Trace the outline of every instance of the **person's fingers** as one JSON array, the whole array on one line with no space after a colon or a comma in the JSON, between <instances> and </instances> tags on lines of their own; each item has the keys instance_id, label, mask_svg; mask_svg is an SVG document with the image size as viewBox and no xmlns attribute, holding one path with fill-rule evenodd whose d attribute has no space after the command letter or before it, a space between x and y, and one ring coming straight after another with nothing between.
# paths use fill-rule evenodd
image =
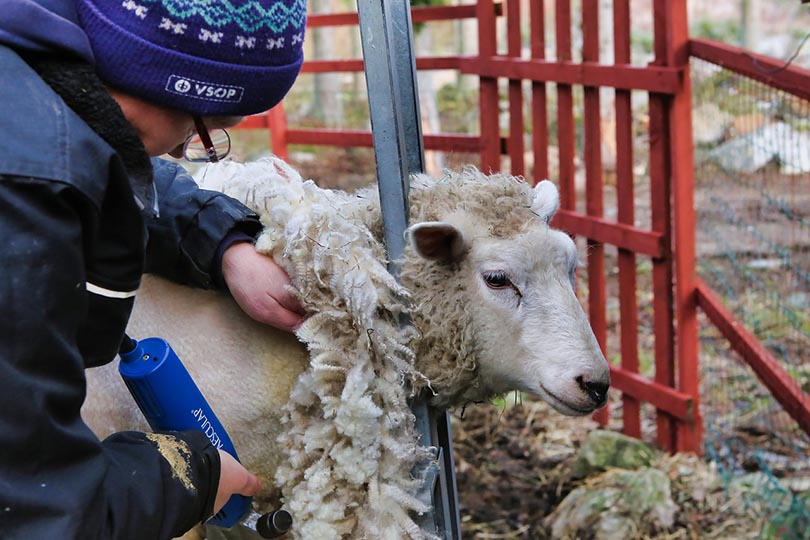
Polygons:
<instances>
[{"instance_id":1,"label":"person's fingers","mask_svg":"<svg viewBox=\"0 0 810 540\"><path fill-rule=\"evenodd\" d=\"M247 496L251 496L256 494L260 487L260 480L246 469L232 456L226 452L219 450L220 460L220 477L214 507L215 515L225 505L232 495L239 494Z\"/></svg>"},{"instance_id":2,"label":"person's fingers","mask_svg":"<svg viewBox=\"0 0 810 540\"><path fill-rule=\"evenodd\" d=\"M253 496L260 490L260 481L257 477L245 469L243 469L245 473L243 477L242 485L235 488L233 492L247 496Z\"/></svg>"},{"instance_id":3,"label":"person's fingers","mask_svg":"<svg viewBox=\"0 0 810 540\"><path fill-rule=\"evenodd\" d=\"M283 292L278 299L279 303L285 308L300 315L305 315L305 311L292 289L291 285L286 285L283 290Z\"/></svg>"},{"instance_id":4,"label":"person's fingers","mask_svg":"<svg viewBox=\"0 0 810 540\"><path fill-rule=\"evenodd\" d=\"M287 309L274 299L272 305L263 310L256 320L268 324L280 329L292 332L303 322L303 318L301 314Z\"/></svg>"},{"instance_id":5,"label":"person's fingers","mask_svg":"<svg viewBox=\"0 0 810 540\"><path fill-rule=\"evenodd\" d=\"M299 313L302 315L305 313L296 296L288 275L280 266L271 261L273 271L270 273L269 280L270 287L267 287L269 294L285 308L291 311Z\"/></svg>"},{"instance_id":6,"label":"person's fingers","mask_svg":"<svg viewBox=\"0 0 810 540\"><path fill-rule=\"evenodd\" d=\"M257 253L252 245L245 243L237 243L227 249L223 258L223 275L233 297L242 309L253 319L286 331L295 331L303 321L305 313L292 288L289 277L282 267L269 257Z\"/></svg>"}]
</instances>

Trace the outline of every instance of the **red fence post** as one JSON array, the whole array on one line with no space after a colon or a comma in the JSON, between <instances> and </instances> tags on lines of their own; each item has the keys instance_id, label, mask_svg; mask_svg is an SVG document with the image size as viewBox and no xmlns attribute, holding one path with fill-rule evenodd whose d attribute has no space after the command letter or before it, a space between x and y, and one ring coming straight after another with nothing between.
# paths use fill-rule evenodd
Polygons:
<instances>
[{"instance_id":1,"label":"red fence post","mask_svg":"<svg viewBox=\"0 0 810 540\"><path fill-rule=\"evenodd\" d=\"M616 131L617 218L620 223L634 225L635 218L633 156L633 123L631 97L631 91L616 89L615 96ZM638 319L636 265L636 254L630 250L619 248L618 255L619 281L620 330L621 368L634 373L639 373L638 338ZM630 36L631 31L629 0L615 0L613 17L614 51L614 64L631 64ZM641 437L640 405L639 400L624 393L622 399L623 432L628 436Z\"/></svg>"},{"instance_id":2,"label":"red fence post","mask_svg":"<svg viewBox=\"0 0 810 540\"><path fill-rule=\"evenodd\" d=\"M496 77L481 76L479 89L481 144L481 170L486 173L500 170L500 153L499 101L498 82ZM479 48L478 54L480 59L497 56L496 29L496 20L495 9L493 0L478 0L477 8Z\"/></svg>"},{"instance_id":3,"label":"red fence post","mask_svg":"<svg viewBox=\"0 0 810 540\"><path fill-rule=\"evenodd\" d=\"M666 113L670 96L657 93L649 93L649 148L651 223L652 229L664 236L664 252L658 257L653 257L653 307L655 382L671 388L675 387L674 303L671 228L669 130L669 119ZM655 55L654 66L666 66L666 38L668 25L666 15L659 1L654 6L654 47ZM664 449L674 453L676 447L677 421L663 410L657 409L657 444Z\"/></svg>"},{"instance_id":4,"label":"red fence post","mask_svg":"<svg viewBox=\"0 0 810 540\"><path fill-rule=\"evenodd\" d=\"M575 211L576 207L576 198L574 178L575 169L574 164L575 140L573 102L573 90L570 84L557 83L557 131L559 162L559 173L560 203L561 209ZM557 61L571 61L571 11L570 0L557 0L555 18L556 52Z\"/></svg>"},{"instance_id":5,"label":"red fence post","mask_svg":"<svg viewBox=\"0 0 810 540\"><path fill-rule=\"evenodd\" d=\"M547 179L549 175L548 164L548 120L546 86L545 82L532 81L532 149L534 158L533 177L533 183L543 179ZM531 56L535 59L545 59L545 31L544 0L532 0L530 4L530 28Z\"/></svg>"},{"instance_id":6,"label":"red fence post","mask_svg":"<svg viewBox=\"0 0 810 540\"><path fill-rule=\"evenodd\" d=\"M677 322L677 343L678 389L694 398L693 405L694 421L677 423L676 451L699 452L701 447L702 423L699 407L698 338L695 257L694 181L691 118L691 86L689 74L689 48L686 4L685 0L655 0L657 54L664 65L683 68L683 83L680 91L666 101L666 112L668 119L668 136L669 168L672 190L674 235L672 239L674 255L675 283L675 314Z\"/></svg>"},{"instance_id":7,"label":"red fence post","mask_svg":"<svg viewBox=\"0 0 810 540\"><path fill-rule=\"evenodd\" d=\"M268 118L268 125L270 133L271 143L271 148L274 154L286 161L289 159L287 143L287 119L282 102L267 112Z\"/></svg>"},{"instance_id":8,"label":"red fence post","mask_svg":"<svg viewBox=\"0 0 810 540\"><path fill-rule=\"evenodd\" d=\"M601 115L600 88L596 86L584 86L584 148L586 187L586 215L601 218L604 211L601 142ZM587 241L588 304L591 326L603 352L607 357L606 284L604 258L604 244L589 237ZM583 63L599 63L599 0L583 0L582 5ZM606 406L595 413L594 418L605 425L609 419L609 411Z\"/></svg>"},{"instance_id":9,"label":"red fence post","mask_svg":"<svg viewBox=\"0 0 810 540\"><path fill-rule=\"evenodd\" d=\"M650 95L650 169L652 221L654 230L665 234L666 242L666 254L659 258L653 258L653 307L655 382L675 389L675 342L674 319L673 268L671 250L671 217L668 157L666 153L668 138L665 133L668 123L662 101L664 97ZM658 409L657 414L657 442L659 446L671 452L675 452L677 426L675 418Z\"/></svg>"},{"instance_id":10,"label":"red fence post","mask_svg":"<svg viewBox=\"0 0 810 540\"><path fill-rule=\"evenodd\" d=\"M524 127L522 81L520 78L509 79L508 86L509 108L509 136L507 148L510 161L510 169L512 175L525 176L524 143ZM507 7L507 53L509 57L520 60L522 41L520 6L521 0L508 0Z\"/></svg>"}]
</instances>

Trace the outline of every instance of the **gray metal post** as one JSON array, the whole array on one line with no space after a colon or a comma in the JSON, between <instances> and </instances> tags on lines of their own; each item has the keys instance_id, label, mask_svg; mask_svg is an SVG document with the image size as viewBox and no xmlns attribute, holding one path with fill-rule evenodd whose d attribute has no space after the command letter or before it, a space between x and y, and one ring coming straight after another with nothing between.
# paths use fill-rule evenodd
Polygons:
<instances>
[{"instance_id":1,"label":"gray metal post","mask_svg":"<svg viewBox=\"0 0 810 540\"><path fill-rule=\"evenodd\" d=\"M357 0L378 179L388 260L395 261L402 257L405 245L404 232L407 227L409 175L424 171L424 153L419 110L410 5L409 0ZM422 396L411 403L421 437L421 444L438 448L438 470L429 469L419 498L433 508L418 520L423 528L448 540L461 540L449 415L446 411L429 407ZM391 264L390 270L398 276L399 268Z\"/></svg>"}]
</instances>

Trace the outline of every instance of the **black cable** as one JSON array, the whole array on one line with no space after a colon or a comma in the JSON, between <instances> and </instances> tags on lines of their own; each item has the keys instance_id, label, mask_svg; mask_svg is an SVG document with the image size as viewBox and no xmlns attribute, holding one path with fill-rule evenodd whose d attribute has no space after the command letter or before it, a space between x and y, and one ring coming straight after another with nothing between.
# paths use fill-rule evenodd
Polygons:
<instances>
[{"instance_id":1,"label":"black cable","mask_svg":"<svg viewBox=\"0 0 810 540\"><path fill-rule=\"evenodd\" d=\"M768 75L772 75L787 69L794 61L810 37L810 32L808 32L801 41L792 55L782 66L771 69L766 69L760 65L757 58L749 53L743 53L743 55L749 57L752 61L753 66L761 73Z\"/></svg>"}]
</instances>

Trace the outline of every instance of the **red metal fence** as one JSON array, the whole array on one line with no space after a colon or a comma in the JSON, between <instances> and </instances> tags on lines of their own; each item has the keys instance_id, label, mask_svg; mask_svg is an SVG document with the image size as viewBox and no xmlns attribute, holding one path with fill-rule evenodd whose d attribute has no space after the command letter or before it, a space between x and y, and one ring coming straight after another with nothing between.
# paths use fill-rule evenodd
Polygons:
<instances>
[{"instance_id":1,"label":"red metal fence","mask_svg":"<svg viewBox=\"0 0 810 540\"><path fill-rule=\"evenodd\" d=\"M372 138L370 131L338 129L288 128L282 105L264 115L258 115L249 118L238 127L247 129L268 128L271 134L271 142L274 153L286 159L288 155L288 145L300 144L345 147L373 147ZM425 134L424 139L425 150L434 150L479 153L489 144L500 151L501 141L498 137L489 142L482 136L459 134ZM458 6L414 8L412 16L413 23L477 18L477 5ZM302 73L364 72L363 59L307 60L302 68ZM356 12L332 14L309 14L307 22L307 28L334 26L358 25L358 16ZM446 56L444 57L417 58L417 70L438 70L449 69L469 73L473 72L464 70L463 63L466 59L461 56ZM503 12L502 4L498 3L493 7L492 16L500 16Z\"/></svg>"},{"instance_id":2,"label":"red metal fence","mask_svg":"<svg viewBox=\"0 0 810 540\"><path fill-rule=\"evenodd\" d=\"M696 290L698 305L727 340L731 346L752 369L782 407L798 424L804 431L810 434L810 395L804 392L798 383L784 368L784 364L777 361L771 352L756 339L722 302L706 283L698 280ZM721 67L732 72L757 81L810 102L810 70L792 66L736 47L703 39L693 39L690 43L690 51L692 56Z\"/></svg>"},{"instance_id":3,"label":"red metal fence","mask_svg":"<svg viewBox=\"0 0 810 540\"><path fill-rule=\"evenodd\" d=\"M625 434L641 437L641 404L650 403L656 410L658 444L664 449L700 452L702 422L699 406L697 311L699 303L719 328L729 329L732 344L747 341L731 335L739 330L695 274L695 229L689 61L690 53L709 59L719 52L704 41L689 41L685 0L652 0L653 60L647 66L631 65L631 24L629 0L613 0L613 63L600 62L599 0L581 1L581 61L575 61L572 49L573 20L570 0L504 0L479 0L474 4L450 7L413 8L414 23L442 20L477 19L479 53L474 56L419 57L418 70L450 69L479 77L480 134L426 134L425 149L479 153L482 170L500 170L505 156L512 174L526 175L526 135L530 130L534 180L549 176L549 139L555 134L558 150L557 177L562 203L553 225L587 240L587 270L588 308L592 327L606 355L608 338L605 245L618 248L618 297L621 334L619 341L620 364L612 367L612 386L622 392L622 418ZM285 158L290 144L372 147L371 133L364 131L290 128L279 107L268 114L247 119L241 128L270 128L273 152ZM631 99L634 92L645 92L648 105L648 156L646 164L649 198L650 228L636 226L638 183L634 181L634 141ZM652 266L652 312L654 373L651 378L640 374L637 259L646 257ZM602 135L616 137L616 218L605 218ZM363 71L362 59L306 61L304 73ZM309 15L309 27L357 25L357 13ZM601 119L603 88L614 90L615 133L604 134ZM509 126L502 135L499 80L505 81ZM582 160L585 176L584 201L578 201L575 183L576 159ZM575 95L582 95L582 153L578 155ZM529 58L522 57L521 22L529 15ZM810 419L806 399L792 409L805 430ZM530 126L526 127L523 80L531 82ZM553 26L555 58L547 58L546 26ZM498 28L505 29L506 53L498 53ZM777 78L788 86L797 84L788 71ZM554 21L544 20L553 4ZM607 423L607 408L597 418ZM779 392L779 375L771 389ZM550 136L551 122L557 126ZM528 14L520 12L528 4Z\"/></svg>"}]
</instances>

